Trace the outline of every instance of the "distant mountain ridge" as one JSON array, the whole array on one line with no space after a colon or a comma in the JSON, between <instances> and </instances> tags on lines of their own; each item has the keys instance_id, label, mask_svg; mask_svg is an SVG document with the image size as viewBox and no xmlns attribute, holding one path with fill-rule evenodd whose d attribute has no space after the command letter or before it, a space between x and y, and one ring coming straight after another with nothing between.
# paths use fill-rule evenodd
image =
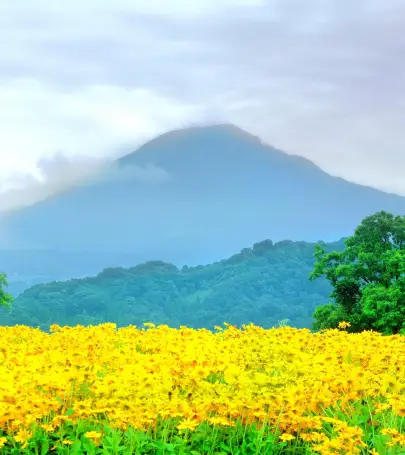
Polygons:
<instances>
[{"instance_id":1,"label":"distant mountain ridge","mask_svg":"<svg viewBox=\"0 0 405 455\"><path fill-rule=\"evenodd\" d=\"M270 240L264 240L242 250L228 258L212 264L178 268L174 265L163 261L151 261L126 268L121 267L107 268L95 276L34 286L26 290L15 300L11 311L0 311L0 325L23 324L49 330L50 324L69 325L85 325L106 322L113 322L120 326L150 322L175 326L186 325L191 327L211 329L216 325L226 322L239 325L251 322L266 327L272 327L285 318L289 318L291 326L311 328L312 314L317 305L326 303L331 290L329 283L324 280L309 281L309 274L313 270L315 245L305 242L282 241L274 243ZM343 251L345 240L324 245L328 251Z\"/></svg>"},{"instance_id":2,"label":"distant mountain ridge","mask_svg":"<svg viewBox=\"0 0 405 455\"><path fill-rule=\"evenodd\" d=\"M145 144L135 152L121 158L95 182L77 187L30 207L25 208L0 219L4 236L0 241L0 246L24 249L48 249L56 251L107 252L113 254L134 254L145 260L161 259L179 265L209 263L230 255L247 244L252 244L264 238L315 241L320 239L329 241L349 235L364 217L383 209L396 214L405 214L405 198L345 181L329 175L307 159L287 154L263 143L257 138L232 125L218 125L207 127L195 127L166 133Z\"/></svg>"}]
</instances>

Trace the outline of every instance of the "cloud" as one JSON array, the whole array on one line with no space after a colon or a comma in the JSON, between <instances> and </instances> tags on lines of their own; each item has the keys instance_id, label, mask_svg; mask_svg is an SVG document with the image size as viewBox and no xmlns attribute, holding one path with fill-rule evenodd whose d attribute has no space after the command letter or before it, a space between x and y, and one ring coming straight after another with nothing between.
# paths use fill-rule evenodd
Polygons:
<instances>
[{"instance_id":1,"label":"cloud","mask_svg":"<svg viewBox=\"0 0 405 455\"><path fill-rule=\"evenodd\" d=\"M331 174L405 195L405 164L403 119L405 115L405 94L403 90L405 5L402 0L352 2L348 0L265 1L207 0L184 1L144 0L85 0L54 5L50 0L16 1L0 5L0 39L5 45L0 56L0 179L10 179L16 171L37 175L36 164L41 157L51 158L59 151L66 157L96 160L115 157L164 131L196 123L233 122L281 149L310 159Z\"/></svg>"},{"instance_id":2,"label":"cloud","mask_svg":"<svg viewBox=\"0 0 405 455\"><path fill-rule=\"evenodd\" d=\"M20 80L0 85L0 105L5 108L0 111L0 134L1 154L0 179L14 170L34 173L38 159L53 157L57 151L72 157L95 157L99 158L119 156L124 150L131 151L148 138L186 121L196 113L198 108L185 104L177 104L146 89L128 89L123 87L95 84L89 87L83 87L72 92L59 91L34 80Z\"/></svg>"},{"instance_id":3,"label":"cloud","mask_svg":"<svg viewBox=\"0 0 405 455\"><path fill-rule=\"evenodd\" d=\"M59 153L51 158L42 159L38 162L36 175L30 174L14 174L10 179L4 179L0 188L0 214L36 203L55 194L63 192L72 187L97 184L101 182L135 181L151 185L163 184L171 181L173 177L167 170L152 163L143 166L133 165L119 166L117 162L106 159L83 157L70 158Z\"/></svg>"},{"instance_id":4,"label":"cloud","mask_svg":"<svg viewBox=\"0 0 405 455\"><path fill-rule=\"evenodd\" d=\"M24 173L13 174L10 178L4 179L0 188L0 213L8 211L38 202L52 195L63 191L74 186L97 181L102 173L108 161L95 158L81 157L72 159L65 156L60 153L51 158L41 159L37 164L36 175Z\"/></svg>"}]
</instances>

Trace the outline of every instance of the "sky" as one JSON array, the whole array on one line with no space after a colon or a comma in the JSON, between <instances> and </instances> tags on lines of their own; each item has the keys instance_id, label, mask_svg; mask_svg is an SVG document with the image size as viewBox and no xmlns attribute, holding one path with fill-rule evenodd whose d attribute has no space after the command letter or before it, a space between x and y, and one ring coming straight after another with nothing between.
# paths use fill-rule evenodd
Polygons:
<instances>
[{"instance_id":1,"label":"sky","mask_svg":"<svg viewBox=\"0 0 405 455\"><path fill-rule=\"evenodd\" d=\"M308 158L329 173L359 183L405 195L405 0L217 0L72 0L68 2L45 0L5 0L0 3L0 180L0 209L44 196L85 178L108 160L133 151L148 139L172 129L202 124L232 122L281 150Z\"/></svg>"}]
</instances>

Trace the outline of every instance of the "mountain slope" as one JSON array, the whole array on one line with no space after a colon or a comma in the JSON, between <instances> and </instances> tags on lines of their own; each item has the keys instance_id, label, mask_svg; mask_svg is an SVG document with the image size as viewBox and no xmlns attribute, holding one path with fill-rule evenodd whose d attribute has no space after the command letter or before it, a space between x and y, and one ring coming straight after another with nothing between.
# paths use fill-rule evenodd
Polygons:
<instances>
[{"instance_id":1,"label":"mountain slope","mask_svg":"<svg viewBox=\"0 0 405 455\"><path fill-rule=\"evenodd\" d=\"M364 217L382 209L395 213L405 213L405 198L347 182L330 176L306 159L288 155L262 143L256 138L231 125L220 125L212 127L191 128L167 133L149 142L135 152L122 158L95 182L76 188L10 215L1 221L12 247L51 249L61 251L99 251L135 253L143 259L160 259L180 265L185 264L207 263L231 255L233 251L264 238L316 241L322 239L327 241L349 235Z\"/></svg>"},{"instance_id":2,"label":"mountain slope","mask_svg":"<svg viewBox=\"0 0 405 455\"><path fill-rule=\"evenodd\" d=\"M40 327L46 331L53 322L61 325L92 324L102 322L114 322L121 326L151 322L173 326L185 325L196 328L203 327L210 329L216 324L226 322L239 325L250 322L266 327L272 327L285 317L290 320L289 324L298 327L310 327L312 322L311 316L315 307L326 302L331 289L325 280L309 281L308 277L314 266L314 243L283 241L275 244L267 240L245 249L226 260L205 266L179 268L161 261L150 262L126 269L122 268L108 268L95 277L35 286L22 293L15 301L11 312L0 311L0 325L21 324ZM344 244L343 240L326 246L327 250L343 250Z\"/></svg>"}]
</instances>

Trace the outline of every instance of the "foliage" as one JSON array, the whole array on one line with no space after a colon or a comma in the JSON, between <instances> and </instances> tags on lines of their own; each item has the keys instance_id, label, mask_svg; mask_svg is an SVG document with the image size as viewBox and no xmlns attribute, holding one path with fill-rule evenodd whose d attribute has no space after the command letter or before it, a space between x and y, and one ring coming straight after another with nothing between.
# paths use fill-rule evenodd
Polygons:
<instances>
[{"instance_id":1,"label":"foliage","mask_svg":"<svg viewBox=\"0 0 405 455\"><path fill-rule=\"evenodd\" d=\"M82 251L63 251L39 249L0 249L0 262L1 270L6 273L8 280L8 291L16 297L26 289L35 285L48 282L68 280L72 278L80 278L95 275L107 265L129 267L144 260L139 255L126 253L115 253L107 251L90 252L86 250Z\"/></svg>"},{"instance_id":2,"label":"foliage","mask_svg":"<svg viewBox=\"0 0 405 455\"><path fill-rule=\"evenodd\" d=\"M340 322L348 319L348 315L344 311L342 306L338 306L332 303L327 303L329 304L320 305L316 308L313 314L314 321L312 326L313 330L317 331L324 330L330 328L337 328Z\"/></svg>"},{"instance_id":3,"label":"foliage","mask_svg":"<svg viewBox=\"0 0 405 455\"><path fill-rule=\"evenodd\" d=\"M351 323L351 330L356 331L373 329L389 334L396 334L405 328L405 218L382 211L365 218L357 228L352 236L345 240L346 247L342 252L333 251L327 253L321 244L316 246L316 264L309 278L314 279L325 276L334 288L330 296L334 299L334 304L325 305L316 309L314 315L315 320L314 328L336 328L340 320L344 319Z\"/></svg>"},{"instance_id":4,"label":"foliage","mask_svg":"<svg viewBox=\"0 0 405 455\"><path fill-rule=\"evenodd\" d=\"M214 332L185 328L177 329L146 323L144 328L128 327L118 329L114 324L86 327L52 327L51 334L27 327L0 327L0 349L4 359L0 368L2 383L0 391L0 446L2 454L108 454L270 455L358 454L402 455L405 441L402 429L405 417L405 367L401 360L405 355L405 345L401 337L383 336L376 332L350 334L343 330L329 330L322 334L286 327L267 330L253 325L245 325L240 330L226 323Z\"/></svg>"},{"instance_id":5,"label":"foliage","mask_svg":"<svg viewBox=\"0 0 405 455\"><path fill-rule=\"evenodd\" d=\"M22 324L48 330L50 324L71 325L113 322L121 326L140 324L146 321L178 327L184 325L196 328L201 327L210 328L225 321L238 325L249 322L270 328L281 320L288 319L290 325L298 327L310 327L312 322L312 312L319 303L326 301L331 289L325 279L314 283L308 280L308 276L314 265L314 243L284 241L273 244L269 239L245 249L226 260L204 266L178 268L161 261L152 261L129 268L108 268L94 277L34 286L17 297L10 313L0 314L0 324L7 325ZM326 246L327 250L343 249L344 245L343 240Z\"/></svg>"},{"instance_id":6,"label":"foliage","mask_svg":"<svg viewBox=\"0 0 405 455\"><path fill-rule=\"evenodd\" d=\"M4 273L0 273L0 306L2 306L11 307L11 303L13 300L13 296L9 293L7 293L5 289L8 285L7 277Z\"/></svg>"}]
</instances>

